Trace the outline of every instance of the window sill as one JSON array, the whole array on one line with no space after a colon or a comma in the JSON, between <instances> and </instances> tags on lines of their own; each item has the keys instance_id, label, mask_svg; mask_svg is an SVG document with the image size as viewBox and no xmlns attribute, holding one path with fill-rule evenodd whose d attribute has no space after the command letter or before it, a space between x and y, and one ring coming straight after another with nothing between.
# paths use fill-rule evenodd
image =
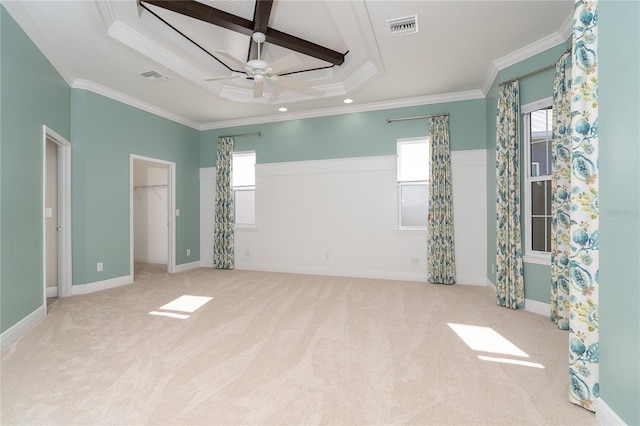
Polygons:
<instances>
[{"instance_id":1,"label":"window sill","mask_svg":"<svg viewBox=\"0 0 640 426\"><path fill-rule=\"evenodd\" d=\"M546 266L550 266L551 262L551 259L550 254L546 255L531 254L523 256L523 262L526 263L542 265Z\"/></svg>"},{"instance_id":2,"label":"window sill","mask_svg":"<svg viewBox=\"0 0 640 426\"><path fill-rule=\"evenodd\" d=\"M258 227L254 225L235 225L234 227L234 231L247 232L256 232L258 231Z\"/></svg>"}]
</instances>

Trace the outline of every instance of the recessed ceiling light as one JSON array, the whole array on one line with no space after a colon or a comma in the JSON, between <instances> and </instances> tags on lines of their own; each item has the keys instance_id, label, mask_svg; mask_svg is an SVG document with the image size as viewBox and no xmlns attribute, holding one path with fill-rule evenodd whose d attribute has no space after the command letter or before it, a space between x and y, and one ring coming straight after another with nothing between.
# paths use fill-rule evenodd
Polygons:
<instances>
[{"instance_id":1,"label":"recessed ceiling light","mask_svg":"<svg viewBox=\"0 0 640 426\"><path fill-rule=\"evenodd\" d=\"M278 110L278 111L283 112L285 112L289 110L285 107L280 107Z\"/></svg>"},{"instance_id":2,"label":"recessed ceiling light","mask_svg":"<svg viewBox=\"0 0 640 426\"><path fill-rule=\"evenodd\" d=\"M349 98L345 99L342 101L346 104L349 104L353 102L353 99Z\"/></svg>"}]
</instances>

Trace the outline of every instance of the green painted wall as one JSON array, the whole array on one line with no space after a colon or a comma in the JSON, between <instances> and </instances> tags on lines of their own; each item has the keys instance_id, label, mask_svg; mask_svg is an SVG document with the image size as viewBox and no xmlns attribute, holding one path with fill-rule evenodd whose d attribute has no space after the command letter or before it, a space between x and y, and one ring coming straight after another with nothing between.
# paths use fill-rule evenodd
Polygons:
<instances>
[{"instance_id":1,"label":"green painted wall","mask_svg":"<svg viewBox=\"0 0 640 426\"><path fill-rule=\"evenodd\" d=\"M499 83L555 63L566 49L569 44L561 44L500 71L486 98L486 120L487 176L487 271L489 271L489 278L495 285L495 269L491 267L495 264L496 242L496 186L495 173L496 127L496 113ZM525 298L549 304L550 288L550 267L536 264L525 264L524 276L525 282ZM523 105L552 96L554 70L550 69L520 80L520 104ZM524 195L524 151L521 149L521 190ZM525 243L526 227L524 219L521 224L523 246ZM521 119L520 128L520 141L524 141L522 132L523 126ZM524 212L524 197L522 197L521 212Z\"/></svg>"},{"instance_id":2,"label":"green painted wall","mask_svg":"<svg viewBox=\"0 0 640 426\"><path fill-rule=\"evenodd\" d=\"M181 211L176 220L176 264L199 261L199 131L173 122L85 90L73 89L71 93L72 186L73 248L73 285L84 284L128 275L130 267L129 233L130 207L130 183L129 178L130 154L134 154L176 162L176 207ZM104 262L104 272L96 272L96 262ZM186 249L191 249L191 257L186 256Z\"/></svg>"},{"instance_id":3,"label":"green painted wall","mask_svg":"<svg viewBox=\"0 0 640 426\"><path fill-rule=\"evenodd\" d=\"M215 167L217 151L217 140L219 136L233 134L260 131L262 136L240 137L236 139L235 151L256 150L257 163L267 163L357 157L391 155L396 153L396 139L401 138L423 136L428 134L428 125L426 120L415 120L387 123L386 118L415 116L449 112L451 150L484 149L485 121L485 103L483 99L471 100L367 112L353 113L326 117L291 120L287 121L204 131L201 136L200 167Z\"/></svg>"},{"instance_id":4,"label":"green painted wall","mask_svg":"<svg viewBox=\"0 0 640 426\"><path fill-rule=\"evenodd\" d=\"M600 149L599 154L600 176L600 357L600 384L601 398L627 425L640 425L640 202L640 133L638 125L640 114L640 4L636 1L600 1L599 6L599 99Z\"/></svg>"},{"instance_id":5,"label":"green painted wall","mask_svg":"<svg viewBox=\"0 0 640 426\"><path fill-rule=\"evenodd\" d=\"M1 196L0 218L2 233L1 241L0 318L1 332L6 330L43 305L42 205L43 160L42 127L44 123L65 138L70 138L70 92L68 86L4 8L0 5L0 85L1 89L0 106Z\"/></svg>"}]
</instances>

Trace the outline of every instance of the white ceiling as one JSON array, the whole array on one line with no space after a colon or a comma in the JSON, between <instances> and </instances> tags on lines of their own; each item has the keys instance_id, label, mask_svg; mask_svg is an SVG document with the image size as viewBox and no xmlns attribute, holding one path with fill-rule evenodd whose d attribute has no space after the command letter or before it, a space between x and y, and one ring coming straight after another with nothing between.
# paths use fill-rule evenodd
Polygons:
<instances>
[{"instance_id":1,"label":"white ceiling","mask_svg":"<svg viewBox=\"0 0 640 426\"><path fill-rule=\"evenodd\" d=\"M294 74L289 77L306 81L312 90L295 91L267 82L264 97L253 99L252 81L241 78L205 82L208 77L230 75L230 70L171 29L133 0L49 1L2 1L6 8L71 86L91 90L199 129L206 129L308 116L422 104L484 97L499 70L565 41L571 32L572 0L471 1L311 0L275 0L269 23L270 27L343 53L348 51L344 64L327 69ZM250 37L152 6L150 8L209 51L223 50L245 61ZM303 64L293 70L328 66L325 62L265 42L263 56L269 63L293 52ZM207 0L203 3L252 21L255 0L221 1ZM391 36L387 20L418 15L418 34ZM151 82L138 74L153 70L170 77L166 82ZM342 103L347 96L355 101L350 106ZM278 112L279 107L289 108L287 113Z\"/></svg>"}]
</instances>

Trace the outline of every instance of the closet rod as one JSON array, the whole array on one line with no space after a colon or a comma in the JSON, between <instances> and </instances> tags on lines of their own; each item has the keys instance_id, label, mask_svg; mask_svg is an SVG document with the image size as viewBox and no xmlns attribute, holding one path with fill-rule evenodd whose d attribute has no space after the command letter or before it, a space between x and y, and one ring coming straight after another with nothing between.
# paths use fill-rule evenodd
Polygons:
<instances>
[{"instance_id":1,"label":"closet rod","mask_svg":"<svg viewBox=\"0 0 640 426\"><path fill-rule=\"evenodd\" d=\"M239 134L229 135L220 136L221 138L224 137L236 137L245 136L256 135L259 137L261 136L261 132L250 132L248 133L243 133Z\"/></svg>"},{"instance_id":2,"label":"closet rod","mask_svg":"<svg viewBox=\"0 0 640 426\"><path fill-rule=\"evenodd\" d=\"M450 114L446 113L441 113L437 114L434 114L422 116L405 117L397 118L388 118L386 119L387 123L390 123L396 121L401 121L419 119L425 119L433 117L442 116L447 116Z\"/></svg>"},{"instance_id":3,"label":"closet rod","mask_svg":"<svg viewBox=\"0 0 640 426\"><path fill-rule=\"evenodd\" d=\"M500 83L499 86L502 86L519 80L539 73L547 70L555 68L556 64L555 63L550 65L549 65L530 72L519 76ZM561 57L572 50L573 49L569 48L561 55Z\"/></svg>"}]
</instances>

